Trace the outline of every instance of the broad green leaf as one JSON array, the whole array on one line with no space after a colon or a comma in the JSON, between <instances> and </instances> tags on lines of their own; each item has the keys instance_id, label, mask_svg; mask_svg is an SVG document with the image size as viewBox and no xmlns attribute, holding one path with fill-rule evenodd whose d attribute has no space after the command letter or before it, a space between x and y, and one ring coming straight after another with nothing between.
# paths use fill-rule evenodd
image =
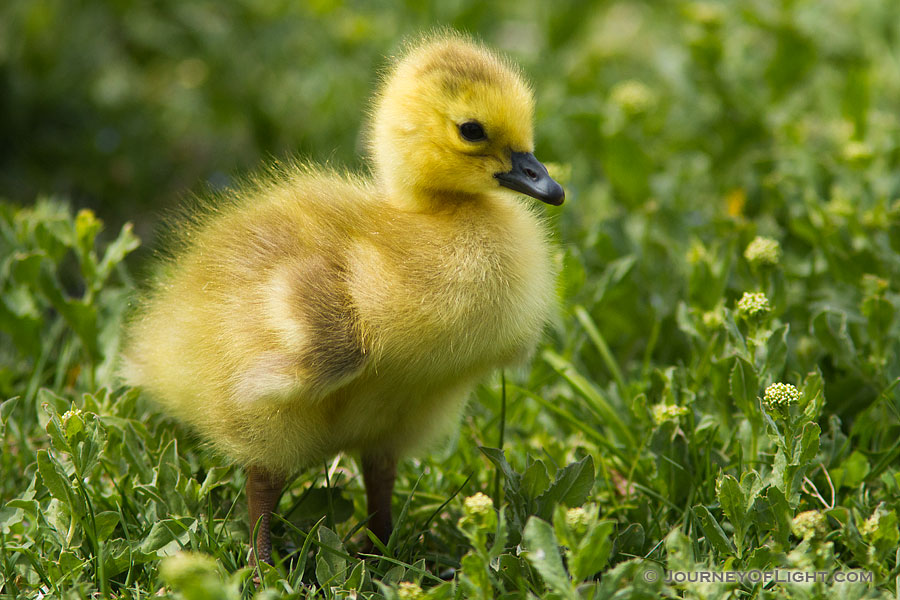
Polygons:
<instances>
[{"instance_id":1,"label":"broad green leaf","mask_svg":"<svg viewBox=\"0 0 900 600\"><path fill-rule=\"evenodd\" d=\"M783 371L787 352L787 337L790 326L786 324L774 330L768 339L766 346L766 364L765 371L775 377Z\"/></svg>"},{"instance_id":2,"label":"broad green leaf","mask_svg":"<svg viewBox=\"0 0 900 600\"><path fill-rule=\"evenodd\" d=\"M592 577L607 565L612 546L611 536L615 526L614 521L601 521L591 529L574 551L569 563L569 569L573 578L576 582L585 580Z\"/></svg>"},{"instance_id":3,"label":"broad green leaf","mask_svg":"<svg viewBox=\"0 0 900 600\"><path fill-rule=\"evenodd\" d=\"M359 560L352 569L343 586L347 590L363 591L370 583L365 561Z\"/></svg>"},{"instance_id":4,"label":"broad green leaf","mask_svg":"<svg viewBox=\"0 0 900 600\"><path fill-rule=\"evenodd\" d=\"M140 246L140 240L133 232L133 227L131 223L124 223L118 237L107 247L102 260L98 268L98 279L100 283L106 281L115 266L122 262L126 256Z\"/></svg>"},{"instance_id":5,"label":"broad green leaf","mask_svg":"<svg viewBox=\"0 0 900 600\"><path fill-rule=\"evenodd\" d=\"M326 588L343 584L349 574L347 561L340 554L346 554L340 537L327 527L319 526L318 531L319 548L316 560L316 579L321 587Z\"/></svg>"},{"instance_id":6,"label":"broad green leaf","mask_svg":"<svg viewBox=\"0 0 900 600\"><path fill-rule=\"evenodd\" d=\"M0 403L0 423L6 424L7 421L14 412L19 403L20 397L16 396L8 399Z\"/></svg>"},{"instance_id":7,"label":"broad green leaf","mask_svg":"<svg viewBox=\"0 0 900 600\"><path fill-rule=\"evenodd\" d=\"M824 400L824 383L821 372L818 369L807 374L801 387L800 406L804 413L805 418L811 421L817 419L820 415Z\"/></svg>"},{"instance_id":8,"label":"broad green leaf","mask_svg":"<svg viewBox=\"0 0 900 600\"><path fill-rule=\"evenodd\" d=\"M829 470L834 485L838 488L842 487L855 488L861 484L866 478L870 471L870 465L868 460L865 455L855 449L849 457L842 462L840 466Z\"/></svg>"},{"instance_id":9,"label":"broad green leaf","mask_svg":"<svg viewBox=\"0 0 900 600\"><path fill-rule=\"evenodd\" d=\"M753 414L759 389L757 374L753 366L742 358L736 357L730 373L729 383L732 395L736 401L737 405L745 414L749 416Z\"/></svg>"},{"instance_id":10,"label":"broad green leaf","mask_svg":"<svg viewBox=\"0 0 900 600\"><path fill-rule=\"evenodd\" d=\"M526 551L526 558L540 574L550 589L563 598L574 600L579 597L565 570L552 526L546 521L537 517L531 517L528 521L524 530L523 539Z\"/></svg>"},{"instance_id":11,"label":"broad green leaf","mask_svg":"<svg viewBox=\"0 0 900 600\"><path fill-rule=\"evenodd\" d=\"M40 450L37 454L37 460L38 470L45 485L53 497L60 501L75 515L81 517L85 515L83 502L74 489L69 478L62 467L48 450Z\"/></svg>"},{"instance_id":12,"label":"broad green leaf","mask_svg":"<svg viewBox=\"0 0 900 600\"><path fill-rule=\"evenodd\" d=\"M188 517L165 519L157 521L152 525L150 530L143 539L139 548L141 552L148 554L154 554L160 557L172 555L185 547L190 539L190 533L197 528L196 520Z\"/></svg>"},{"instance_id":13,"label":"broad green leaf","mask_svg":"<svg viewBox=\"0 0 900 600\"><path fill-rule=\"evenodd\" d=\"M526 498L532 501L536 499L547 490L550 484L550 477L546 465L542 460L538 459L531 463L522 475L521 482L521 491Z\"/></svg>"},{"instance_id":14,"label":"broad green leaf","mask_svg":"<svg viewBox=\"0 0 900 600\"><path fill-rule=\"evenodd\" d=\"M784 547L789 547L789 537L791 533L791 524L793 517L793 511L784 494L777 487L769 487L766 495L766 499L772 512L775 526L772 531L774 538Z\"/></svg>"},{"instance_id":15,"label":"broad green leaf","mask_svg":"<svg viewBox=\"0 0 900 600\"><path fill-rule=\"evenodd\" d=\"M317 521L322 515L330 512L332 519L337 523L343 522L353 517L353 503L344 493L343 487L335 487L328 489L321 487L313 488L304 493L302 500L291 513L288 517L297 521Z\"/></svg>"},{"instance_id":16,"label":"broad green leaf","mask_svg":"<svg viewBox=\"0 0 900 600\"><path fill-rule=\"evenodd\" d=\"M114 511L104 511L95 515L94 520L96 527L96 535L99 540L105 540L109 538L119 523L120 516L118 512Z\"/></svg>"},{"instance_id":17,"label":"broad green leaf","mask_svg":"<svg viewBox=\"0 0 900 600\"><path fill-rule=\"evenodd\" d=\"M47 269L42 269L40 277L40 289L54 307L64 318L67 323L78 336L91 358L95 360L100 357L98 341L97 307L82 300L67 297L55 275Z\"/></svg>"},{"instance_id":18,"label":"broad green leaf","mask_svg":"<svg viewBox=\"0 0 900 600\"><path fill-rule=\"evenodd\" d=\"M796 447L794 451L795 460L801 465L806 465L816 457L819 448L820 428L815 422L807 422L804 426L801 435L796 443Z\"/></svg>"},{"instance_id":19,"label":"broad green leaf","mask_svg":"<svg viewBox=\"0 0 900 600\"><path fill-rule=\"evenodd\" d=\"M696 505L691 509L698 520L706 538L708 543L717 551L722 554L729 555L733 555L735 551L730 541L718 522L706 507L702 505Z\"/></svg>"},{"instance_id":20,"label":"broad green leaf","mask_svg":"<svg viewBox=\"0 0 900 600\"><path fill-rule=\"evenodd\" d=\"M717 482L717 497L724 513L734 528L734 543L739 558L743 555L743 544L747 523L747 516L743 492L740 485L736 479L730 475L722 475Z\"/></svg>"},{"instance_id":21,"label":"broad green leaf","mask_svg":"<svg viewBox=\"0 0 900 600\"><path fill-rule=\"evenodd\" d=\"M554 480L548 489L538 497L539 515L546 520L550 519L557 504L563 504L570 507L579 506L585 502L594 482L594 471L593 458L589 455L576 462L570 464L558 471Z\"/></svg>"}]
</instances>

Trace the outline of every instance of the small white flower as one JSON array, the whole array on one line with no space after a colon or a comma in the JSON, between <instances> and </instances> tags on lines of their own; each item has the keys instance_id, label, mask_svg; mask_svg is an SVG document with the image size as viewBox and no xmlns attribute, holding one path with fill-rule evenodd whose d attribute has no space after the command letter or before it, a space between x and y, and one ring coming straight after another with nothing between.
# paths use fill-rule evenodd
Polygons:
<instances>
[{"instance_id":1,"label":"small white flower","mask_svg":"<svg viewBox=\"0 0 900 600\"><path fill-rule=\"evenodd\" d=\"M783 414L787 412L789 406L798 402L800 395L799 390L794 386L790 384L780 383L774 383L766 388L764 395L764 403L769 409Z\"/></svg>"},{"instance_id":2,"label":"small white flower","mask_svg":"<svg viewBox=\"0 0 900 600\"><path fill-rule=\"evenodd\" d=\"M769 312L770 308L769 301L763 292L745 292L737 304L737 308L739 312L747 316L752 317Z\"/></svg>"}]
</instances>

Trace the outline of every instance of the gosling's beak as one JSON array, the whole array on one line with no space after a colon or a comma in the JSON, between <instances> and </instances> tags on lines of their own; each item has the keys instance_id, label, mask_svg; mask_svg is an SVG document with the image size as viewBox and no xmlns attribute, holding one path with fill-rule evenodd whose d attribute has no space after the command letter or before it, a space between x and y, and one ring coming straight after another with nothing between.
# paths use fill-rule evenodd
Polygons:
<instances>
[{"instance_id":1,"label":"gosling's beak","mask_svg":"<svg viewBox=\"0 0 900 600\"><path fill-rule=\"evenodd\" d=\"M550 177L545 166L535 158L534 154L527 152L511 152L512 169L504 173L497 173L493 176L499 181L500 185L525 194L549 204L557 206L562 204L565 198L565 193L561 185Z\"/></svg>"}]
</instances>

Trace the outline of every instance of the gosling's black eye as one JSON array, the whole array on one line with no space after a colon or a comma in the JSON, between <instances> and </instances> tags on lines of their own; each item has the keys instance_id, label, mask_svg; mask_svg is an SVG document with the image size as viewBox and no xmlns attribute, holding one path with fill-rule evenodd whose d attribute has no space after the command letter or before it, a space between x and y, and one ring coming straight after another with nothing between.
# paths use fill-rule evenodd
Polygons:
<instances>
[{"instance_id":1,"label":"gosling's black eye","mask_svg":"<svg viewBox=\"0 0 900 600\"><path fill-rule=\"evenodd\" d=\"M459 126L460 133L465 140L472 142L476 142L485 140L486 136L485 132L481 124L476 121L470 121L460 124Z\"/></svg>"}]
</instances>

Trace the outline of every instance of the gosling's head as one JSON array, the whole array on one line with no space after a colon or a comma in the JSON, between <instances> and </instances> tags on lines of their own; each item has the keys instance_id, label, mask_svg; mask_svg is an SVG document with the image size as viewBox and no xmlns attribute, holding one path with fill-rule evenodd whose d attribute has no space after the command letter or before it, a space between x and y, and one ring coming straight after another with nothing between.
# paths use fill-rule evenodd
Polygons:
<instances>
[{"instance_id":1,"label":"gosling's head","mask_svg":"<svg viewBox=\"0 0 900 600\"><path fill-rule=\"evenodd\" d=\"M502 187L523 193L553 205L563 204L564 194L562 187L548 175L547 170L534 156L533 127L534 100L531 90L516 68L484 47L456 34L441 34L411 48L396 64L386 78L375 100L369 144L377 175L393 197L432 198L476 196Z\"/></svg>"}]
</instances>

